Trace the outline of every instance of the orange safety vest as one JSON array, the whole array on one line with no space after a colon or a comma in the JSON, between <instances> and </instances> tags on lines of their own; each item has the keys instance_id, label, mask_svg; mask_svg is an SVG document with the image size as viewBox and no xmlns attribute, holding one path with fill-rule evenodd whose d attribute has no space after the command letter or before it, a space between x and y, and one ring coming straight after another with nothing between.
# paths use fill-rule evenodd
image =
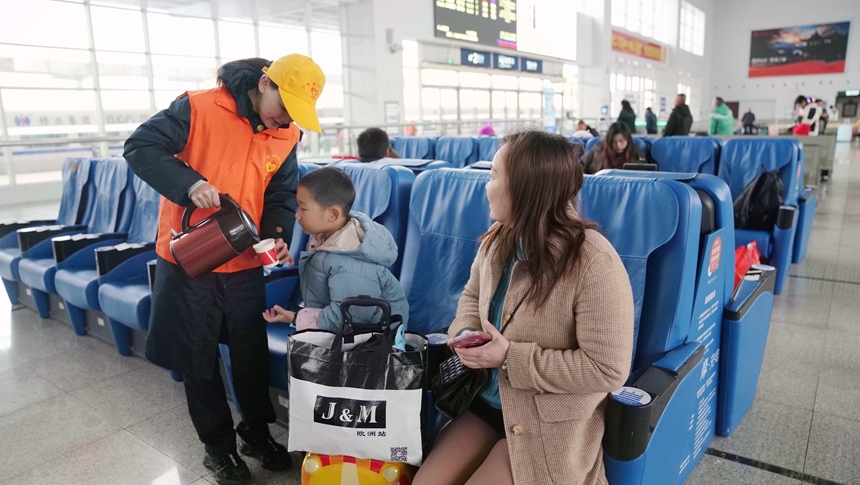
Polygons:
<instances>
[{"instance_id":1,"label":"orange safety vest","mask_svg":"<svg viewBox=\"0 0 860 485\"><path fill-rule=\"evenodd\" d=\"M299 141L300 131L294 123L288 128L268 129L255 133L247 119L239 115L236 101L225 86L217 88L187 93L191 109L191 120L187 143L177 157L206 178L208 182L222 193L229 194L250 216L259 228L264 204L264 194L269 182ZM182 232L181 221L185 208L163 198L160 209L156 251L159 256L175 264L169 245L173 231ZM252 248L248 248L245 252L213 271L217 272L235 272L262 266ZM191 220L191 226L219 209L196 209Z\"/></svg>"}]
</instances>

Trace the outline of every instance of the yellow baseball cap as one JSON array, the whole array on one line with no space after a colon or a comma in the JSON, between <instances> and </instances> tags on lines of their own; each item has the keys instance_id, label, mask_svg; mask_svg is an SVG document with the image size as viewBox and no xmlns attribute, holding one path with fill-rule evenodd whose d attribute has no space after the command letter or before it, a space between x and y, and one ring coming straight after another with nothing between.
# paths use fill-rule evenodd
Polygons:
<instances>
[{"instance_id":1,"label":"yellow baseball cap","mask_svg":"<svg viewBox=\"0 0 860 485\"><path fill-rule=\"evenodd\" d=\"M285 107L293 121L305 128L322 134L315 104L322 91L325 84L325 76L319 66L309 57L299 54L291 54L275 60L269 67L262 68L272 82L277 85Z\"/></svg>"}]
</instances>

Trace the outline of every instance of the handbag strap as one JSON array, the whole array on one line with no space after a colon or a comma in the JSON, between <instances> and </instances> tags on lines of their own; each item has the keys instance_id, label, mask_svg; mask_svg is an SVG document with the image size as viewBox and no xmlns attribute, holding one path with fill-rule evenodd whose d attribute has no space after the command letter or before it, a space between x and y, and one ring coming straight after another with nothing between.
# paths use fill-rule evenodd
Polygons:
<instances>
[{"instance_id":1,"label":"handbag strap","mask_svg":"<svg viewBox=\"0 0 860 485\"><path fill-rule=\"evenodd\" d=\"M513 317L524 301L529 292L531 288L525 292L521 297L515 306L513 310L504 316L500 333L503 333L509 323Z\"/></svg>"}]
</instances>

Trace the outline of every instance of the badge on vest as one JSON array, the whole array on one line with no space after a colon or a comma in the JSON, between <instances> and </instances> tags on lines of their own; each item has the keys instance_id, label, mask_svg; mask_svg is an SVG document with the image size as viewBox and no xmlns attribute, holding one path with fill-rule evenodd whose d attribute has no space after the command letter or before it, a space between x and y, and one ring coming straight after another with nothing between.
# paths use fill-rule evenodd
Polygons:
<instances>
[{"instance_id":1,"label":"badge on vest","mask_svg":"<svg viewBox=\"0 0 860 485\"><path fill-rule=\"evenodd\" d=\"M271 173L277 170L278 166L276 162L268 161L271 159L280 160L279 154L269 154L265 156L265 165L267 174Z\"/></svg>"}]
</instances>

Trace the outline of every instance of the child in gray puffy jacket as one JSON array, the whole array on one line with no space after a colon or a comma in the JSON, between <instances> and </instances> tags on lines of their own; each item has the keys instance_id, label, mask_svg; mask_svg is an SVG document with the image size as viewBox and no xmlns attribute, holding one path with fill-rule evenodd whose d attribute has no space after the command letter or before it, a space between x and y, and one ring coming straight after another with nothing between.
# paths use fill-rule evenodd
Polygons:
<instances>
[{"instance_id":1,"label":"child in gray puffy jacket","mask_svg":"<svg viewBox=\"0 0 860 485\"><path fill-rule=\"evenodd\" d=\"M304 307L298 313L276 306L262 315L269 322L295 323L297 330L317 328L337 332L341 326L340 302L350 296L366 295L383 299L389 302L392 314L403 317L403 324L399 332L401 337L407 322L409 308L403 288L388 268L396 260L398 248L390 232L363 213L350 211L355 198L355 188L347 174L338 168L326 167L311 172L301 178L296 195L298 206L296 220L311 237L306 251L302 252L299 262L299 275ZM349 311L356 323L378 322L381 315L380 309L352 307Z\"/></svg>"}]
</instances>

